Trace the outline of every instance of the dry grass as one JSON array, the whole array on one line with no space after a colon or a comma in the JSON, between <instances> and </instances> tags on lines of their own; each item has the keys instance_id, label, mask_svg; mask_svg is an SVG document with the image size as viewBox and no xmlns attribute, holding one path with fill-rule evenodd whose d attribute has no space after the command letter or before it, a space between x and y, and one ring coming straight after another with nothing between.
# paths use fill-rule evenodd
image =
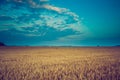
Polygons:
<instances>
[{"instance_id":1,"label":"dry grass","mask_svg":"<svg viewBox=\"0 0 120 80\"><path fill-rule=\"evenodd\" d=\"M31 47L0 47L0 80L120 80L120 49L119 47L103 48L79 48L49 48Z\"/></svg>"}]
</instances>

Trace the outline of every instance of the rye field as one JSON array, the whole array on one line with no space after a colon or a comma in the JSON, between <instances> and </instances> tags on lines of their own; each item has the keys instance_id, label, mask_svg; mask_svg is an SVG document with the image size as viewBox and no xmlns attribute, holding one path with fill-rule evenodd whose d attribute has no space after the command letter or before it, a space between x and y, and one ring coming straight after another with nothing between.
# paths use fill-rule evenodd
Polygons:
<instances>
[{"instance_id":1,"label":"rye field","mask_svg":"<svg viewBox=\"0 0 120 80\"><path fill-rule=\"evenodd\" d=\"M120 47L74 47L76 48L70 47L0 47L0 80L120 80Z\"/></svg>"}]
</instances>

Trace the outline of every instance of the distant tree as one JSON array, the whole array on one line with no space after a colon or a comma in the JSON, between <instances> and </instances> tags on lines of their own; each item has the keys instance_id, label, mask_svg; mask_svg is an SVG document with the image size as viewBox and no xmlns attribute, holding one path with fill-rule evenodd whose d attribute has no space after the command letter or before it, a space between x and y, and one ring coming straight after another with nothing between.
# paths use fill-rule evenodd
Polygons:
<instances>
[{"instance_id":1,"label":"distant tree","mask_svg":"<svg viewBox=\"0 0 120 80\"><path fill-rule=\"evenodd\" d=\"M0 46L7 46L2 42L0 42Z\"/></svg>"},{"instance_id":2,"label":"distant tree","mask_svg":"<svg viewBox=\"0 0 120 80\"><path fill-rule=\"evenodd\" d=\"M100 47L100 45L97 45L97 47Z\"/></svg>"},{"instance_id":3,"label":"distant tree","mask_svg":"<svg viewBox=\"0 0 120 80\"><path fill-rule=\"evenodd\" d=\"M116 47L120 47L120 45L116 45Z\"/></svg>"}]
</instances>

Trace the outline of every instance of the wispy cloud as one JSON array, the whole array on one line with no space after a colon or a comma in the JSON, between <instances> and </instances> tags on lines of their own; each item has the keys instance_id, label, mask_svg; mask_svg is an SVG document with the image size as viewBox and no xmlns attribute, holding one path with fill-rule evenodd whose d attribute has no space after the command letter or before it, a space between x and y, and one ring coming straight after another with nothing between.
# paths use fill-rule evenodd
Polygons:
<instances>
[{"instance_id":1,"label":"wispy cloud","mask_svg":"<svg viewBox=\"0 0 120 80\"><path fill-rule=\"evenodd\" d=\"M83 33L81 27L82 29L82 24L80 20L78 15L68 9L54 6L49 4L49 1L47 0L6 0L6 5L1 5L1 8L0 15L3 15L4 13L4 16L0 16L0 20L4 21L1 19L9 20L9 24L10 23L12 24L7 25L8 21L6 24L5 21L2 25L1 22L0 24L2 27L9 26L5 28L0 28L1 29L0 34L7 36L8 35L16 36L27 37L35 37L35 39L37 39L41 41L45 41L54 40L60 39L60 38L72 35L77 35ZM21 6L16 6L16 4L18 4ZM12 26L11 28L9 27ZM12 1L12 5L11 3ZM7 13L6 11L7 9Z\"/></svg>"},{"instance_id":2,"label":"wispy cloud","mask_svg":"<svg viewBox=\"0 0 120 80\"><path fill-rule=\"evenodd\" d=\"M1 15L0 17L0 21L6 21L13 20L13 18L8 16Z\"/></svg>"}]
</instances>

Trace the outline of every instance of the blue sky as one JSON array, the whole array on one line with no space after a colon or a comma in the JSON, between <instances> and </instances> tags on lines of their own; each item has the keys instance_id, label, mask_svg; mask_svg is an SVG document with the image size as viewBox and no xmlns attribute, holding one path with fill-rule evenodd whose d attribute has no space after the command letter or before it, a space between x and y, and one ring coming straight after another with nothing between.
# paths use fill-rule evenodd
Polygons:
<instances>
[{"instance_id":1,"label":"blue sky","mask_svg":"<svg viewBox=\"0 0 120 80\"><path fill-rule=\"evenodd\" d=\"M22 46L26 45L33 46L94 46L98 45L107 46L116 45L120 44L120 1L118 0L67 0L19 0L3 0L5 1L0 1L0 42L4 42L8 45L15 45Z\"/></svg>"}]
</instances>

